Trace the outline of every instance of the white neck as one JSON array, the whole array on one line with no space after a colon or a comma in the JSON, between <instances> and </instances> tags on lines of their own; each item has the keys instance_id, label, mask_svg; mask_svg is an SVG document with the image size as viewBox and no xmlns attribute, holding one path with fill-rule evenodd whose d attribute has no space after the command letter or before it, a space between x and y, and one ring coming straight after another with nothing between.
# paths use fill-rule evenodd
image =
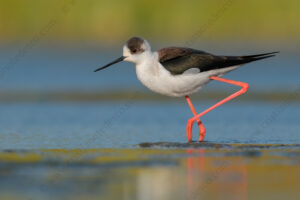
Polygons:
<instances>
[{"instance_id":1,"label":"white neck","mask_svg":"<svg viewBox=\"0 0 300 200\"><path fill-rule=\"evenodd\" d=\"M136 73L139 80L147 87L151 90L158 92L160 92L156 89L159 87L158 82L159 79L162 73L161 67L158 61L158 53L156 52L151 52L149 51L143 55L144 57L141 62L137 63L136 66Z\"/></svg>"},{"instance_id":2,"label":"white neck","mask_svg":"<svg viewBox=\"0 0 300 200\"><path fill-rule=\"evenodd\" d=\"M138 60L140 61L136 63L136 71L139 76L138 72L139 73L149 73L149 75L153 75L156 76L159 74L158 57L158 53L156 52L146 51L148 52L144 52L143 55L139 55L142 57Z\"/></svg>"}]
</instances>

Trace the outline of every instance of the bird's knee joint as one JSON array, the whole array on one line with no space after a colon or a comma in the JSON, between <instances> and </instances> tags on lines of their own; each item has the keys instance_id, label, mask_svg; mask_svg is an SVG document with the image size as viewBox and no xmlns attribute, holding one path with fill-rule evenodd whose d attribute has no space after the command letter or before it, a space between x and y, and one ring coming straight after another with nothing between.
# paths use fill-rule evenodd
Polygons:
<instances>
[{"instance_id":1,"label":"bird's knee joint","mask_svg":"<svg viewBox=\"0 0 300 200\"><path fill-rule=\"evenodd\" d=\"M249 84L247 83L243 83L242 87L242 91L243 93L247 91L249 88Z\"/></svg>"}]
</instances>

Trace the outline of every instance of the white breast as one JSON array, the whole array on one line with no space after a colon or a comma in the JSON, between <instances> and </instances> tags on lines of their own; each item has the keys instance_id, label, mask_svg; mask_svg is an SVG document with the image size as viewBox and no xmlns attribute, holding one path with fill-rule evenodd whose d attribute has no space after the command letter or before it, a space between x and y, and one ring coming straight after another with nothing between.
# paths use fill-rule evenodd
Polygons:
<instances>
[{"instance_id":1,"label":"white breast","mask_svg":"<svg viewBox=\"0 0 300 200\"><path fill-rule=\"evenodd\" d=\"M144 61L136 65L136 71L138 79L148 88L153 91L165 95L175 97L179 97L189 95L198 91L204 85L210 81L209 77L213 75L221 75L238 67L234 67L226 68L199 73L186 73L179 75L173 75L162 66L158 61L158 56L156 52L151 55L152 56L147 56L147 59L144 59Z\"/></svg>"}]
</instances>

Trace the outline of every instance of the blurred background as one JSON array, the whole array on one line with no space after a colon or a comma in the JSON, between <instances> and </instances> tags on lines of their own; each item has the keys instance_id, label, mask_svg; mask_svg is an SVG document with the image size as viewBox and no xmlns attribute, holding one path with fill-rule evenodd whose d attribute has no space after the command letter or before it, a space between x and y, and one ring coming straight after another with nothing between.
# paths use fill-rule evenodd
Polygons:
<instances>
[{"instance_id":1,"label":"blurred background","mask_svg":"<svg viewBox=\"0 0 300 200\"><path fill-rule=\"evenodd\" d=\"M67 148L76 147L80 144L84 147L103 147L132 145L139 142L153 140L180 141L185 140L185 122L192 115L182 98L170 98L155 94L144 87L136 78L134 65L130 63L122 63L103 71L94 74L93 70L121 55L123 45L131 36L140 36L147 39L154 50L167 46L188 46L220 55L241 55L280 51L277 57L249 64L227 75L225 77L250 83L250 89L248 93L207 116L207 128L212 130L209 140L218 140L219 136L228 142L232 142L231 138L236 138L238 142L280 142L278 136L282 131L290 133L294 137L286 137L287 142L293 142L298 132L297 118L299 114L294 106L298 106L300 90L298 51L300 35L299 11L300 3L295 0L270 0L258 1L214 0L208 1L190 0L186 1L170 0L163 1L79 0L12 0L8 1L0 0L0 135L2 148L47 148L58 147ZM200 111L237 89L225 84L213 82L197 94L192 96ZM237 111L244 111L238 122ZM224 136L222 132L226 128L231 133ZM240 127L230 125L234 120ZM170 114L174 115L174 120L168 120ZM239 134L239 130L244 130L245 134ZM125 133L129 138L123 139Z\"/></svg>"},{"instance_id":2,"label":"blurred background","mask_svg":"<svg viewBox=\"0 0 300 200\"><path fill-rule=\"evenodd\" d=\"M299 153L300 135L299 131L300 107L299 51L300 41L300 0L184 0L127 0L0 0L0 199L122 199L210 199L214 198L231 199L281 199L299 199ZM123 45L131 36L139 36L148 40L154 50L167 46L187 46L220 55L244 55L280 51L276 57L248 64L223 77L249 83L250 88L247 93L211 112L201 119L207 130L205 143L186 144L186 123L192 114L184 98L169 98L151 92L137 80L133 63L124 62L97 73L93 71L121 55ZM202 111L239 88L218 82L212 82L191 98L198 112ZM193 140L198 140L198 127L194 126Z\"/></svg>"},{"instance_id":3,"label":"blurred background","mask_svg":"<svg viewBox=\"0 0 300 200\"><path fill-rule=\"evenodd\" d=\"M56 20L55 25L47 31L44 31L45 39L60 44L60 42L80 43L85 42L118 46L133 35L141 35L153 42L160 42L180 44L193 39L191 43L201 45L202 41L219 42L229 40L252 43L265 44L273 43L277 44L293 43L299 39L300 25L297 21L299 17L299 2L295 0L281 1L266 0L262 2L257 0L249 2L230 0L221 0L203 1L199 0L179 1L143 1L131 0L127 1L115 0L111 1L105 0L100 1L90 0L85 1L79 0L48 0L44 1L34 0L27 1L14 0L10 1L1 1L0 37L2 43L14 43L30 39L46 27L51 20Z\"/></svg>"},{"instance_id":4,"label":"blurred background","mask_svg":"<svg viewBox=\"0 0 300 200\"><path fill-rule=\"evenodd\" d=\"M1 67L0 72L2 85L1 89L35 89L39 86L41 90L57 87L69 89L80 89L84 85L85 89L99 89L99 85L103 85L103 80L108 77L102 74L84 73L90 72L96 67L100 66L121 54L123 44L132 36L140 36L145 38L151 43L154 50L167 46L188 46L208 51L217 54L247 54L274 51L281 51L280 58L276 58L270 61L262 61L258 65L278 65L278 61L298 55L297 48L299 44L300 30L300 23L296 22L299 17L299 2L295 0L281 1L258 1L245 2L230 0L194 1L190 0L186 2L178 1L112 1L50 0L43 1L35 0L25 1L14 0L10 1L0 1L0 31ZM123 67L129 64L115 66L119 69L110 74L114 69L104 72L109 78L114 80L105 87L123 87L130 83L138 86L132 71L133 67ZM261 69L252 65L247 67L241 74L246 74ZM279 73L292 66L291 59L288 64L280 65ZM250 73L249 78L260 78L261 73L254 75ZM133 75L126 77L127 81L119 80L123 74ZM264 71L273 71L275 67L263 67ZM78 74L76 83L67 82ZM32 73L42 73L47 75L38 74L34 77ZM285 83L281 82L277 87ZM48 79L54 80L49 83Z\"/></svg>"}]
</instances>

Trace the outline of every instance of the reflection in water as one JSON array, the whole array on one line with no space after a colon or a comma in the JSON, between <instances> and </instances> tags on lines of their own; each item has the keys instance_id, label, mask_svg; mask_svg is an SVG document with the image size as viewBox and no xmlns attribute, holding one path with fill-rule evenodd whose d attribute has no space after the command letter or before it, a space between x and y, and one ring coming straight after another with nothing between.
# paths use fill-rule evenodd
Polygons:
<instances>
[{"instance_id":1,"label":"reflection in water","mask_svg":"<svg viewBox=\"0 0 300 200\"><path fill-rule=\"evenodd\" d=\"M158 200L175 199L213 199L217 198L226 199L247 199L247 169L242 157L235 157L229 160L221 157L211 157L206 155L206 149L186 149L186 157L182 159L179 166L162 166L138 169L136 187L137 199L146 200L154 199Z\"/></svg>"},{"instance_id":2,"label":"reflection in water","mask_svg":"<svg viewBox=\"0 0 300 200\"><path fill-rule=\"evenodd\" d=\"M144 200L153 199L157 200L206 199L274 199L285 196L299 198L300 156L300 149L288 145L285 149L279 145L258 146L240 145L240 147L209 148L171 149L101 149L79 150L58 150L24 151L18 152L10 151L0 152L0 199L72 199L76 200L83 199L121 199L130 200L139 199Z\"/></svg>"},{"instance_id":3,"label":"reflection in water","mask_svg":"<svg viewBox=\"0 0 300 200\"><path fill-rule=\"evenodd\" d=\"M183 189L185 189L181 187L182 183L180 180L181 174L175 173L177 172L175 169L167 167L157 167L153 168L140 170L137 177L138 181L137 182L137 199L144 200L150 200L154 199L159 200L174 199L182 199Z\"/></svg>"},{"instance_id":4,"label":"reflection in water","mask_svg":"<svg viewBox=\"0 0 300 200\"><path fill-rule=\"evenodd\" d=\"M247 169L245 165L241 161L242 158L237 158L230 161L223 158L212 159L205 154L206 149L186 149L187 153L189 156L186 161L187 171L187 189L188 199L204 199L208 198L237 199L247 199Z\"/></svg>"}]
</instances>

